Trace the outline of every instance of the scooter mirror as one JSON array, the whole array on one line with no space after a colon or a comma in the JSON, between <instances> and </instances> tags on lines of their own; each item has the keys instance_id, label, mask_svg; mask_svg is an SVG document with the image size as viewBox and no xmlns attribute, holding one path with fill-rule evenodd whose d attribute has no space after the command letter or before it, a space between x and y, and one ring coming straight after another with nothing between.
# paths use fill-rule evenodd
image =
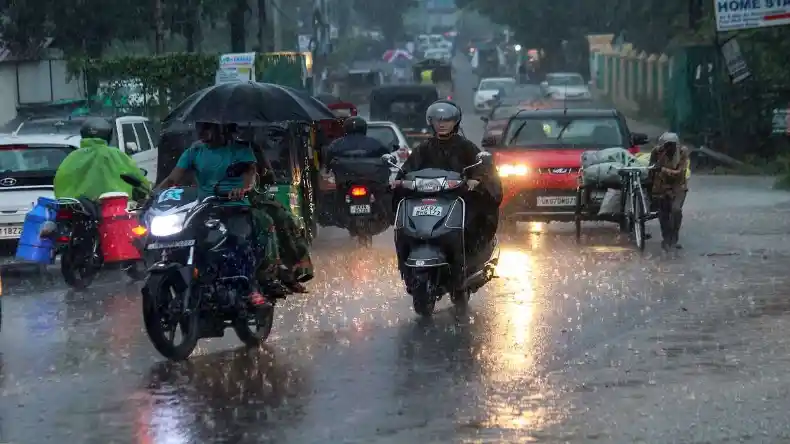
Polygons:
<instances>
[{"instance_id":1,"label":"scooter mirror","mask_svg":"<svg viewBox=\"0 0 790 444\"><path fill-rule=\"evenodd\" d=\"M388 164L395 166L397 163L395 156L391 154L386 154L382 155L381 160Z\"/></svg>"},{"instance_id":2,"label":"scooter mirror","mask_svg":"<svg viewBox=\"0 0 790 444\"><path fill-rule=\"evenodd\" d=\"M478 153L476 156L476 160L484 165L490 165L492 161L492 157L491 153L485 151Z\"/></svg>"}]
</instances>

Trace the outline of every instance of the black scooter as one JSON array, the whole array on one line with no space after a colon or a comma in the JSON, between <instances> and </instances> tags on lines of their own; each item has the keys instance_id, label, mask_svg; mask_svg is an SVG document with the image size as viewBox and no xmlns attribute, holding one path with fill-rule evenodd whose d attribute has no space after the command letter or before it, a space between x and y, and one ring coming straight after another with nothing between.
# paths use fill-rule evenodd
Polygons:
<instances>
[{"instance_id":1,"label":"black scooter","mask_svg":"<svg viewBox=\"0 0 790 444\"><path fill-rule=\"evenodd\" d=\"M425 169L407 173L404 179L393 183L393 188L399 188L405 192L405 196L398 204L395 219L395 243L398 254L399 266L407 291L413 298L414 311L422 316L431 316L435 308L435 303L448 293L454 305L463 308L467 305L471 294L477 291L495 276L495 270L499 256L499 249L496 241L478 251L473 257L467 256L466 215L466 203L462 195L469 191L464 173L470 169L483 165L490 165L491 153L480 152L476 163L465 168L463 173L436 169ZM381 158L391 165L398 166L393 155L386 155Z\"/></svg>"}]
</instances>

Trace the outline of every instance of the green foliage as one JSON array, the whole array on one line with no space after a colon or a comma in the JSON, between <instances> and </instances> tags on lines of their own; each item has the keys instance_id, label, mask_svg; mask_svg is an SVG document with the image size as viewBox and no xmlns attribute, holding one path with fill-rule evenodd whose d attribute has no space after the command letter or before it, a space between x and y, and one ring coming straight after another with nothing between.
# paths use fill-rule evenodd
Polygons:
<instances>
[{"instance_id":1,"label":"green foliage","mask_svg":"<svg viewBox=\"0 0 790 444\"><path fill-rule=\"evenodd\" d=\"M212 85L218 68L219 54L176 53L145 57L140 56L96 59L76 58L69 61L68 67L72 76L83 72L87 85L93 85L89 95L99 101L101 106L113 108L111 112L141 114L156 119L164 118L168 111L194 92ZM282 53L278 54L258 54L256 61L256 79L299 88L304 86L301 77L301 61L297 53Z\"/></svg>"}]
</instances>

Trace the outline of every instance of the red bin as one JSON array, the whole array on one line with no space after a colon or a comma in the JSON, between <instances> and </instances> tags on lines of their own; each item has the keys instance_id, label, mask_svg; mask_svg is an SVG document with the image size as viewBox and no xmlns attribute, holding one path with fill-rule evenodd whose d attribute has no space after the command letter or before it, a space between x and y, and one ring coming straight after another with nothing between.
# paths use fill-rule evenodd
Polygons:
<instances>
[{"instance_id":1,"label":"red bin","mask_svg":"<svg viewBox=\"0 0 790 444\"><path fill-rule=\"evenodd\" d=\"M100 244L104 262L108 263L141 259L140 253L133 243L133 230L138 224L137 218L128 211L129 196L125 193L119 192L103 193L99 198L101 210L101 219L99 225Z\"/></svg>"}]
</instances>

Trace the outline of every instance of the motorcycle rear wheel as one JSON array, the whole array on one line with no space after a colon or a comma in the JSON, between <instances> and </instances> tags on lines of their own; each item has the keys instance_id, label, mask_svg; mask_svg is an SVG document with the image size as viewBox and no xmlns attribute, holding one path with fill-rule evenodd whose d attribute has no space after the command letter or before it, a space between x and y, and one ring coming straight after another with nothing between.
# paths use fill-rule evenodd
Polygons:
<instances>
[{"instance_id":1,"label":"motorcycle rear wheel","mask_svg":"<svg viewBox=\"0 0 790 444\"><path fill-rule=\"evenodd\" d=\"M261 307L256 307L253 312L255 329L251 328L250 321L247 317L239 317L234 321L233 328L239 339L249 348L256 348L262 345L268 338L273 327L274 315L274 304Z\"/></svg>"},{"instance_id":2,"label":"motorcycle rear wheel","mask_svg":"<svg viewBox=\"0 0 790 444\"><path fill-rule=\"evenodd\" d=\"M182 293L176 290L174 285L166 275L149 280L143 292L143 319L146 331L155 349L166 358L173 361L182 361L187 359L196 347L199 337L198 311L194 310L185 314L182 307L182 313L167 313L170 309L172 300L183 297ZM182 337L181 344L175 345L175 329L180 328ZM177 325L165 325L166 318L178 317ZM176 322L167 318L168 323ZM168 332L172 332L172 337L168 337Z\"/></svg>"},{"instance_id":3,"label":"motorcycle rear wheel","mask_svg":"<svg viewBox=\"0 0 790 444\"><path fill-rule=\"evenodd\" d=\"M61 257L61 273L67 285L77 290L84 290L89 287L98 273L99 267L90 254L86 257L73 247L69 247L63 253Z\"/></svg>"}]
</instances>

